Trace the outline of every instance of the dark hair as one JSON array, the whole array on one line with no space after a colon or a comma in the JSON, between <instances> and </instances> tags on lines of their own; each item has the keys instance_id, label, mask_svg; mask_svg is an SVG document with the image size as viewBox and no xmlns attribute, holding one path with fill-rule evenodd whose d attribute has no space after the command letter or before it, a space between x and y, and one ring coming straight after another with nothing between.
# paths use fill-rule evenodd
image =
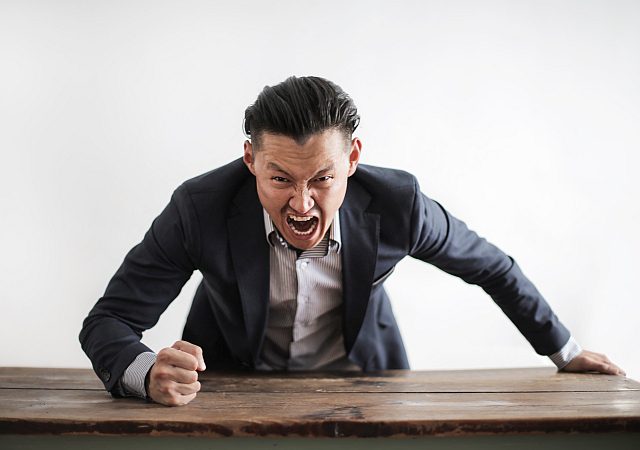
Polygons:
<instances>
[{"instance_id":1,"label":"dark hair","mask_svg":"<svg viewBox=\"0 0 640 450\"><path fill-rule=\"evenodd\" d=\"M246 109L243 128L246 135L259 146L260 135L264 132L284 135L292 138L301 145L313 134L333 128L342 131L347 139L351 139L352 134L358 126L360 118L353 100L337 85L328 80L318 77L297 77L293 76L274 86L265 86L254 103Z\"/></svg>"}]
</instances>

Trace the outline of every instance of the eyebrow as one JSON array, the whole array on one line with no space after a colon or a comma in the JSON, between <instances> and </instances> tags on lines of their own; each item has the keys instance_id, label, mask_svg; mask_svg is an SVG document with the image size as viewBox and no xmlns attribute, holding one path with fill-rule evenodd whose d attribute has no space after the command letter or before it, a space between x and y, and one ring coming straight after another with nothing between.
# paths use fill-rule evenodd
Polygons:
<instances>
[{"instance_id":1,"label":"eyebrow","mask_svg":"<svg viewBox=\"0 0 640 450\"><path fill-rule=\"evenodd\" d=\"M283 169L275 163L271 162L270 161L267 165L267 168L273 170L278 171L284 173L288 175L288 173Z\"/></svg>"},{"instance_id":2,"label":"eyebrow","mask_svg":"<svg viewBox=\"0 0 640 450\"><path fill-rule=\"evenodd\" d=\"M277 164L273 162L269 162L268 164L267 162L267 168L273 170L283 173L284 174L288 176L286 177L292 178L291 175L278 165ZM335 165L332 163L330 164L324 168L318 171L313 177L316 177L321 174L335 170Z\"/></svg>"}]
</instances>

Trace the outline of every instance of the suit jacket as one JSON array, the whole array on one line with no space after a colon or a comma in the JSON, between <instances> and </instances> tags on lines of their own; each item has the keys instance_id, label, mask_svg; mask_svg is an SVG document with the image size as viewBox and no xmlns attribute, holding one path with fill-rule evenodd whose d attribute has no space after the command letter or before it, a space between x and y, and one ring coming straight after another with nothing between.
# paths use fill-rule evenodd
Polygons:
<instances>
[{"instance_id":1,"label":"suit jacket","mask_svg":"<svg viewBox=\"0 0 640 450\"><path fill-rule=\"evenodd\" d=\"M207 368L252 369L258 364L266 328L269 297L269 248L265 236L262 208L257 195L255 178L239 159L184 183L174 193L168 205L154 221L141 242L131 250L84 322L80 335L81 344L106 388L116 396L123 395L117 381L139 353L150 350L140 342L143 331L152 327L196 269L202 273L203 279L196 292L183 332L183 338L202 347ZM569 338L569 333L534 286L523 274L513 259L469 229L435 202L421 193L416 178L405 172L361 164L349 180L345 199L339 211L342 237L343 319L344 342L349 359L366 370L409 368L404 347L383 283L399 261L408 255L430 263L449 273L482 287L494 300L539 354L549 355L559 350Z\"/></svg>"}]
</instances>

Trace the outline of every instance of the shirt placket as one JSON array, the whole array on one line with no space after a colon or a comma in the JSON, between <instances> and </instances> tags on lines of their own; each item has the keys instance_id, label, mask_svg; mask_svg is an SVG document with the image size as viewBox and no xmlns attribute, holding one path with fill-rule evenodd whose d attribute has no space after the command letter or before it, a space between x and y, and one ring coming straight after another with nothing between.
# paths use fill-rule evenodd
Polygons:
<instances>
[{"instance_id":1,"label":"shirt placket","mask_svg":"<svg viewBox=\"0 0 640 450\"><path fill-rule=\"evenodd\" d=\"M307 328L309 321L309 311L311 292L310 261L306 258L301 258L296 261L296 270L298 289L296 300L297 305L296 312L294 317L292 334L293 340L290 347L290 358L294 359L299 356L303 349L295 343L305 337L308 331Z\"/></svg>"}]
</instances>

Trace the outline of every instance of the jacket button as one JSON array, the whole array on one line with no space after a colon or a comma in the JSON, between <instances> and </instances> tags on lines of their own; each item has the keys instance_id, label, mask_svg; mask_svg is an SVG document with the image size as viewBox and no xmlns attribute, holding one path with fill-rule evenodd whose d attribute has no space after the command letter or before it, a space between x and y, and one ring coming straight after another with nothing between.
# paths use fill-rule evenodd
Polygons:
<instances>
[{"instance_id":1,"label":"jacket button","mask_svg":"<svg viewBox=\"0 0 640 450\"><path fill-rule=\"evenodd\" d=\"M100 372L100 377L104 382L108 382L110 379L111 375L109 371L107 369L101 368L99 372Z\"/></svg>"}]
</instances>

